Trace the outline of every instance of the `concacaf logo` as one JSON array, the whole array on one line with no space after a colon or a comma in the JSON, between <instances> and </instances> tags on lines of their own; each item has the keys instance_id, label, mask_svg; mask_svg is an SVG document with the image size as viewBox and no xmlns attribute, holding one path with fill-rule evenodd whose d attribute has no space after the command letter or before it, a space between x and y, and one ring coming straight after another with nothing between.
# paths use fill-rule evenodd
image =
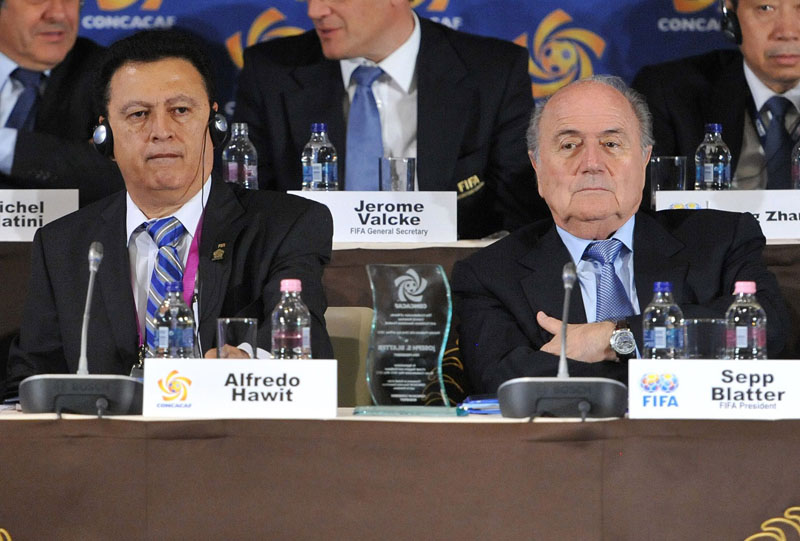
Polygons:
<instances>
[{"instance_id":1,"label":"concacaf logo","mask_svg":"<svg viewBox=\"0 0 800 541\"><path fill-rule=\"evenodd\" d=\"M572 21L571 16L561 9L557 9L544 18L535 32L531 46L528 45L528 36L526 32L513 40L516 44L527 47L532 51L532 56L529 60L529 73L532 78L532 91L534 98L543 98L551 95L558 89L575 80L593 75L593 67L590 52L597 59L602 57L606 44L602 38L589 30L578 28L560 28Z\"/></svg>"},{"instance_id":2,"label":"concacaf logo","mask_svg":"<svg viewBox=\"0 0 800 541\"><path fill-rule=\"evenodd\" d=\"M281 26L269 29L278 23L285 20L286 16L276 8L272 7L263 12L253 21L247 34L246 41L242 43L242 32L240 31L235 33L226 40L226 47L232 60L238 68L242 68L244 63L243 54L244 49L259 42L266 41L273 38L295 35L305 32L302 28L291 26Z\"/></svg>"},{"instance_id":3,"label":"concacaf logo","mask_svg":"<svg viewBox=\"0 0 800 541\"><path fill-rule=\"evenodd\" d=\"M397 297L400 302L420 302L422 299L422 294L425 290L428 284L428 280L420 276L414 269L409 269L406 273L396 278L394 282L396 288Z\"/></svg>"},{"instance_id":4,"label":"concacaf logo","mask_svg":"<svg viewBox=\"0 0 800 541\"><path fill-rule=\"evenodd\" d=\"M430 0L430 2L426 9L427 11L432 12L442 12L446 10L448 6L450 0ZM416 8L424 4L426 0L411 0L411 8Z\"/></svg>"},{"instance_id":5,"label":"concacaf logo","mask_svg":"<svg viewBox=\"0 0 800 541\"><path fill-rule=\"evenodd\" d=\"M165 379L158 379L158 386L162 393L162 399L167 402L178 400L185 401L188 396L188 392L192 382L190 379L183 376L179 376L177 370L172 370Z\"/></svg>"},{"instance_id":6,"label":"concacaf logo","mask_svg":"<svg viewBox=\"0 0 800 541\"><path fill-rule=\"evenodd\" d=\"M141 0L97 0L97 4L98 8L104 11L118 11L129 7ZM158 10L161 6L163 0L144 0L139 8L142 10Z\"/></svg>"},{"instance_id":7,"label":"concacaf logo","mask_svg":"<svg viewBox=\"0 0 800 541\"><path fill-rule=\"evenodd\" d=\"M673 0L673 3L675 10L681 13L691 13L701 11L705 9L718 0Z\"/></svg>"}]
</instances>

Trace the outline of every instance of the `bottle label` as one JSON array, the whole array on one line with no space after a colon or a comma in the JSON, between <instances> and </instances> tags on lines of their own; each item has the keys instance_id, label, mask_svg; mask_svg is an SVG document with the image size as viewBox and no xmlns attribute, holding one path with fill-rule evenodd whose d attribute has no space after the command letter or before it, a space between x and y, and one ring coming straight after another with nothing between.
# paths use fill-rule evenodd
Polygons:
<instances>
[{"instance_id":1,"label":"bottle label","mask_svg":"<svg viewBox=\"0 0 800 541\"><path fill-rule=\"evenodd\" d=\"M169 341L170 331L169 327L161 326L156 329L157 334L156 341L158 349L162 349L167 350L170 345Z\"/></svg>"},{"instance_id":2,"label":"bottle label","mask_svg":"<svg viewBox=\"0 0 800 541\"><path fill-rule=\"evenodd\" d=\"M252 163L244 165L244 184L246 188L251 189L258 189L258 178L257 165Z\"/></svg>"},{"instance_id":3,"label":"bottle label","mask_svg":"<svg viewBox=\"0 0 800 541\"><path fill-rule=\"evenodd\" d=\"M714 179L714 163L707 163L703 165L703 180L705 184L713 183Z\"/></svg>"},{"instance_id":4,"label":"bottle label","mask_svg":"<svg viewBox=\"0 0 800 541\"><path fill-rule=\"evenodd\" d=\"M227 168L225 172L225 176L224 180L227 182L231 182L236 183L239 181L238 176L238 165L235 161L227 162Z\"/></svg>"},{"instance_id":5,"label":"bottle label","mask_svg":"<svg viewBox=\"0 0 800 541\"><path fill-rule=\"evenodd\" d=\"M312 183L316 184L321 182L323 177L323 171L322 164L318 163L314 163L311 167L312 167Z\"/></svg>"},{"instance_id":6,"label":"bottle label","mask_svg":"<svg viewBox=\"0 0 800 541\"><path fill-rule=\"evenodd\" d=\"M652 329L653 335L654 348L660 349L668 347L667 335L667 331L666 327L656 327Z\"/></svg>"},{"instance_id":7,"label":"bottle label","mask_svg":"<svg viewBox=\"0 0 800 541\"><path fill-rule=\"evenodd\" d=\"M311 331L310 327L304 327L302 330L302 345L303 351L311 351Z\"/></svg>"},{"instance_id":8,"label":"bottle label","mask_svg":"<svg viewBox=\"0 0 800 541\"><path fill-rule=\"evenodd\" d=\"M747 348L749 340L750 333L749 332L750 327L742 326L737 326L735 329L735 348Z\"/></svg>"},{"instance_id":9,"label":"bottle label","mask_svg":"<svg viewBox=\"0 0 800 541\"><path fill-rule=\"evenodd\" d=\"M194 330L191 326L183 329L182 336L180 344L180 347L185 348L193 349L194 345Z\"/></svg>"}]
</instances>

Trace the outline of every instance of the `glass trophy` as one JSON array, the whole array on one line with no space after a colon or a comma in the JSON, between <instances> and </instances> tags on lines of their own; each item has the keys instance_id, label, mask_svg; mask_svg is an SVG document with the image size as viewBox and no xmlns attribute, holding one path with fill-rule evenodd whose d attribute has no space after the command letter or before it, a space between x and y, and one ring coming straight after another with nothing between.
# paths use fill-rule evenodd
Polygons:
<instances>
[{"instance_id":1,"label":"glass trophy","mask_svg":"<svg viewBox=\"0 0 800 541\"><path fill-rule=\"evenodd\" d=\"M423 406L449 404L442 374L442 360L451 324L452 312L451 292L445 272L440 265L426 264L404 265L375 264L366 266L373 296L374 314L366 364L367 380L373 403L379 406Z\"/></svg>"}]
</instances>

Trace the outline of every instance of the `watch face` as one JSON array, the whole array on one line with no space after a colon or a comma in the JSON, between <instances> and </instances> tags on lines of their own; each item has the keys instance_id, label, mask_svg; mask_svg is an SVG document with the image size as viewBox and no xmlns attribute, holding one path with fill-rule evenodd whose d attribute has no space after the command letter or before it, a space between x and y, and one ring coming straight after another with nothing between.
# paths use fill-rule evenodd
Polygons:
<instances>
[{"instance_id":1,"label":"watch face","mask_svg":"<svg viewBox=\"0 0 800 541\"><path fill-rule=\"evenodd\" d=\"M633 334L630 330L617 330L612 334L611 341L611 346L614 351L622 355L629 355L635 351L636 346Z\"/></svg>"}]
</instances>

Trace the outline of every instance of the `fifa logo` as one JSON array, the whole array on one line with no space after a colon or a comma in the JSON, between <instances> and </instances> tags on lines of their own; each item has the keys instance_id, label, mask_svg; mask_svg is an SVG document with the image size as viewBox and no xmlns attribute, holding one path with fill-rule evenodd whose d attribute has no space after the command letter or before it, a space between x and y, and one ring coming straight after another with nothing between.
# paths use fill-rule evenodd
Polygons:
<instances>
[{"instance_id":1,"label":"fifa logo","mask_svg":"<svg viewBox=\"0 0 800 541\"><path fill-rule=\"evenodd\" d=\"M681 13L691 13L703 10L718 0L673 0L674 9Z\"/></svg>"},{"instance_id":2,"label":"fifa logo","mask_svg":"<svg viewBox=\"0 0 800 541\"><path fill-rule=\"evenodd\" d=\"M253 22L248 30L245 42L242 41L242 33L240 30L225 40L225 44L231 59L237 67L241 69L244 63L243 56L244 49L259 42L266 41L273 38L290 36L303 33L304 29L292 26L281 26L273 28L273 26L285 20L286 16L276 8L272 7L261 13Z\"/></svg>"},{"instance_id":3,"label":"fifa logo","mask_svg":"<svg viewBox=\"0 0 800 541\"><path fill-rule=\"evenodd\" d=\"M393 281L396 288L397 297L400 302L413 302L417 303L422 301L422 294L428 285L428 281L424 278L420 277L418 273L413 269L409 269L406 273L398 277Z\"/></svg>"},{"instance_id":4,"label":"fifa logo","mask_svg":"<svg viewBox=\"0 0 800 541\"><path fill-rule=\"evenodd\" d=\"M595 33L585 29L564 26L573 21L571 16L561 9L557 9L544 18L535 32L532 41L529 46L527 32L514 39L514 43L526 47L533 53L529 61L529 73L532 79L532 92L535 99L543 98L551 95L560 88L573 81L593 75L592 57L600 60L605 50L606 42Z\"/></svg>"},{"instance_id":5,"label":"fifa logo","mask_svg":"<svg viewBox=\"0 0 800 541\"><path fill-rule=\"evenodd\" d=\"M640 386L645 393L642 398L644 407L677 407L678 403L677 398L671 394L677 389L679 384L677 376L671 373L658 374L656 373L647 373L642 376L640 380Z\"/></svg>"},{"instance_id":6,"label":"fifa logo","mask_svg":"<svg viewBox=\"0 0 800 541\"><path fill-rule=\"evenodd\" d=\"M139 2L141 0L97 0L97 5L100 10L107 11L117 11L125 9ZM144 0L140 7L141 10L152 11L158 10L161 6L163 0Z\"/></svg>"}]
</instances>

